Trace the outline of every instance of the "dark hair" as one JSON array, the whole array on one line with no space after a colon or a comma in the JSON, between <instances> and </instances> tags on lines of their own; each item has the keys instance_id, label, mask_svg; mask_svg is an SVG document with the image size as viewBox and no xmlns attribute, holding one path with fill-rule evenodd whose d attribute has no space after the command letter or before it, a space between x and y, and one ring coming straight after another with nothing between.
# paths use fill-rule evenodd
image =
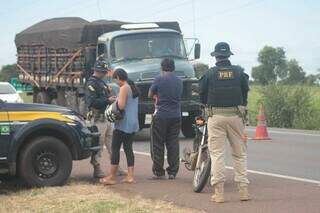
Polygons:
<instances>
[{"instance_id":1,"label":"dark hair","mask_svg":"<svg viewBox=\"0 0 320 213\"><path fill-rule=\"evenodd\" d=\"M127 82L129 85L132 91L132 97L135 98L139 97L140 95L140 91L139 89L131 79L128 79Z\"/></svg>"},{"instance_id":2,"label":"dark hair","mask_svg":"<svg viewBox=\"0 0 320 213\"><path fill-rule=\"evenodd\" d=\"M123 81L127 81L128 80L128 76L126 71L124 69L120 68L119 68L114 71L113 78L118 78Z\"/></svg>"},{"instance_id":3,"label":"dark hair","mask_svg":"<svg viewBox=\"0 0 320 213\"><path fill-rule=\"evenodd\" d=\"M173 72L175 69L175 64L173 59L168 58L164 58L161 62L161 67L163 71L168 72Z\"/></svg>"},{"instance_id":4,"label":"dark hair","mask_svg":"<svg viewBox=\"0 0 320 213\"><path fill-rule=\"evenodd\" d=\"M124 69L119 68L117 69L116 69L113 75L113 78L118 78L123 81L127 81L127 82L131 89L132 93L132 97L135 98L139 97L140 96L140 92L138 88L132 80L128 78L128 74L127 73Z\"/></svg>"}]
</instances>

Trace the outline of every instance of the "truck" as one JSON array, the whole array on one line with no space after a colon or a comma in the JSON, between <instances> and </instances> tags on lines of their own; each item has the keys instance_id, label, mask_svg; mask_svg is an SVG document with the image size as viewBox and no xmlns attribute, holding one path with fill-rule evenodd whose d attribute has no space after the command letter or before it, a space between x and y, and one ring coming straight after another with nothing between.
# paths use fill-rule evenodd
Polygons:
<instances>
[{"instance_id":1,"label":"truck","mask_svg":"<svg viewBox=\"0 0 320 213\"><path fill-rule=\"evenodd\" d=\"M82 114L86 114L85 93L85 86L86 82L93 72L92 68L97 58L106 60L112 69L122 68L128 72L129 78L135 82L141 91L141 96L139 100L139 123L141 129L149 127L154 107L152 100L148 96L148 91L153 80L161 72L160 63L163 58L169 57L174 59L176 67L175 73L183 79L182 112L182 132L185 137L194 137L195 133L192 126L195 118L200 113L199 102L199 97L196 91L198 81L195 77L195 72L191 62L200 57L200 45L198 39L194 38L187 39L183 36L178 22L130 23L131 22L101 20L90 22L78 17L55 18L42 21L24 30L16 35L15 42L17 49L17 67L19 74L19 80L24 84L31 84L33 89L33 101L36 103L55 104L69 107ZM186 44L190 45L187 51Z\"/></svg>"}]
</instances>

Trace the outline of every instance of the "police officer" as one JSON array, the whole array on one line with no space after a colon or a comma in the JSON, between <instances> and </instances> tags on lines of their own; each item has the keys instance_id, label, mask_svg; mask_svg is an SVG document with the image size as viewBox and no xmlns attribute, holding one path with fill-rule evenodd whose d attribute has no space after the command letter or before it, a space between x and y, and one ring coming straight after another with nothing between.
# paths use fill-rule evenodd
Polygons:
<instances>
[{"instance_id":1,"label":"police officer","mask_svg":"<svg viewBox=\"0 0 320 213\"><path fill-rule=\"evenodd\" d=\"M216 58L216 66L212 67L208 71L200 80L200 98L202 103L206 105L206 112L208 116L208 143L212 164L211 173L212 171L211 182L214 188L214 193L211 200L218 203L224 202L225 162L224 156L225 154L225 143L227 138L231 147L234 164L235 177L238 187L241 201L246 201L250 199L248 191L248 186L249 182L247 176L247 154L246 156L247 146L246 141L243 140L244 132L245 115L244 110L247 104L247 98L249 89L248 84L248 77L240 66L236 66L231 64L229 57L233 55L228 44L224 42L217 43L214 51L210 55Z\"/></svg>"},{"instance_id":2,"label":"police officer","mask_svg":"<svg viewBox=\"0 0 320 213\"><path fill-rule=\"evenodd\" d=\"M94 167L94 171L93 176L96 178L101 178L105 176L103 172L100 167L101 155L103 149L103 145L105 145L107 149L109 155L111 158L112 131L113 132L111 123L106 120L105 115L105 111L107 106L113 103L116 99L116 97L111 95L111 90L102 79L108 74L108 76L112 76L112 72L108 70L108 65L102 59L98 59L94 66L94 73L89 79L86 86L86 100L89 111L88 116L87 116L90 121L97 126L100 133L100 144L101 148L100 151L93 152L91 158L91 163ZM126 173L120 167L117 175L125 175Z\"/></svg>"}]
</instances>

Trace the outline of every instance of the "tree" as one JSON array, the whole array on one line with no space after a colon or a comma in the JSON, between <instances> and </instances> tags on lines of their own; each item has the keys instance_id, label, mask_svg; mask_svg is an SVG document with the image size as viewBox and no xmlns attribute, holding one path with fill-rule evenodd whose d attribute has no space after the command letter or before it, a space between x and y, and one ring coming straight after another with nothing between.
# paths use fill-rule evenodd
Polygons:
<instances>
[{"instance_id":1,"label":"tree","mask_svg":"<svg viewBox=\"0 0 320 213\"><path fill-rule=\"evenodd\" d=\"M293 59L292 58L289 62L288 60L287 66L288 76L285 80L286 83L289 84L301 84L305 83L306 79L306 74L303 70L303 69L299 64L297 60Z\"/></svg>"},{"instance_id":2,"label":"tree","mask_svg":"<svg viewBox=\"0 0 320 213\"><path fill-rule=\"evenodd\" d=\"M260 65L252 68L252 72L251 74L254 79L255 82L259 84L266 85L271 82L274 81L276 81L276 76L274 72L270 72L271 69L266 65Z\"/></svg>"},{"instance_id":3,"label":"tree","mask_svg":"<svg viewBox=\"0 0 320 213\"><path fill-rule=\"evenodd\" d=\"M11 78L16 77L18 77L17 68L16 69L16 64L10 64L12 65L7 65L3 66L0 72L0 81L5 81L9 82Z\"/></svg>"},{"instance_id":4,"label":"tree","mask_svg":"<svg viewBox=\"0 0 320 213\"><path fill-rule=\"evenodd\" d=\"M316 85L319 78L319 77L320 76L311 74L305 77L305 84L309 85L310 86Z\"/></svg>"},{"instance_id":5,"label":"tree","mask_svg":"<svg viewBox=\"0 0 320 213\"><path fill-rule=\"evenodd\" d=\"M265 84L263 85L273 82L277 81L277 78L283 79L287 77L286 61L286 57L284 49L280 47L275 48L270 46L265 46L259 53L258 58L258 62L261 64L257 66L252 68L252 77L258 82L256 83Z\"/></svg>"},{"instance_id":6,"label":"tree","mask_svg":"<svg viewBox=\"0 0 320 213\"><path fill-rule=\"evenodd\" d=\"M207 64L201 63L197 63L193 65L195 70L195 74L197 78L200 78L208 71L209 67Z\"/></svg>"}]
</instances>

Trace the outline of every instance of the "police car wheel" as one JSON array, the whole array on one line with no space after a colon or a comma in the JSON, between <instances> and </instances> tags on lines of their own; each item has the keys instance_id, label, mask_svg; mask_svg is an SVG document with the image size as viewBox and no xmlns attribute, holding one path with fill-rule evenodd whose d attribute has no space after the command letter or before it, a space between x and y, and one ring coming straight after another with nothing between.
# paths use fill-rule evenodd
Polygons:
<instances>
[{"instance_id":1,"label":"police car wheel","mask_svg":"<svg viewBox=\"0 0 320 213\"><path fill-rule=\"evenodd\" d=\"M194 138L196 134L194 129L193 126L194 121L195 117L193 116L189 116L187 117L182 117L182 122L181 127L182 135L183 133L184 137L189 138Z\"/></svg>"},{"instance_id":2,"label":"police car wheel","mask_svg":"<svg viewBox=\"0 0 320 213\"><path fill-rule=\"evenodd\" d=\"M70 152L67 146L63 142L56 138L49 136L43 136L35 139L30 142L21 152L18 165L20 177L29 185L38 187L63 185L70 175L72 168L72 157Z\"/></svg>"}]
</instances>

